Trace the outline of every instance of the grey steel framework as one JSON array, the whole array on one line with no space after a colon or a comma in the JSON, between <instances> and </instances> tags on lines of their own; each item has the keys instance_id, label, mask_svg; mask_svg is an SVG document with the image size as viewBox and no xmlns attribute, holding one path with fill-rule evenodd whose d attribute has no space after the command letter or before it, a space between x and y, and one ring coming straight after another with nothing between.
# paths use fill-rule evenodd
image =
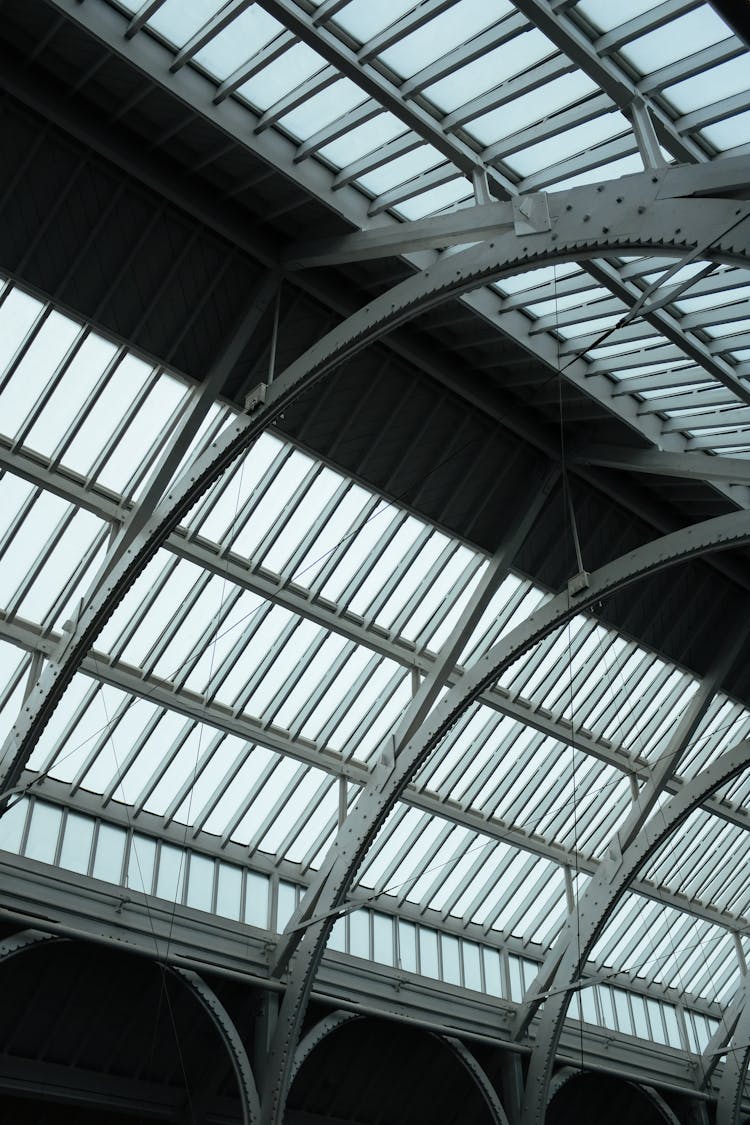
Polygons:
<instances>
[{"instance_id":1,"label":"grey steel framework","mask_svg":"<svg viewBox=\"0 0 750 1125\"><path fill-rule=\"evenodd\" d=\"M367 1012L346 1007L358 971L374 982L383 961L429 995L431 978L456 991L455 1006L429 1020L393 996L387 1010L446 1043L478 1089L493 1122L536 1125L580 1064L601 1069L592 1028L607 1027L625 1047L615 1071L636 1081L663 1120L675 1115L652 1085L716 1105L720 1125L741 1121L750 1038L747 1008L750 690L744 678L750 523L750 74L743 34L698 0L626 4L624 20L599 0L432 0L373 7L356 0L152 1L38 0L9 19L6 122L9 136L30 109L46 123L1 186L0 401L1 844L7 863L6 921L26 917L35 893L47 902L46 920L3 941L2 960L63 935L123 941L168 963L210 1017L230 1057L244 1121L282 1122L293 1077L324 1039ZM457 531L448 509L465 482L449 467L441 516L428 481L402 489L399 419L413 411L417 453L448 398L471 406L445 447L448 466L480 415L512 434L500 473L491 430L478 451L498 476ZM37 87L21 51L36 63L60 35L91 60L70 89L83 92L112 61L134 91L107 119L49 93L63 72L53 58ZM162 132L145 115L137 126L157 153L196 133L179 153L196 181L224 159L253 159L255 170L214 203L159 161L136 157L119 125L149 94L162 109ZM6 215L34 170L50 131L63 130L77 167L17 248ZM204 926L209 965L267 990L269 1013L252 1064L239 1029L200 972L194 928ZM421 418L409 382L376 427L388 473L347 463L390 364L443 388ZM43 282L45 241L68 225L98 160L129 169L112 192L85 195L93 218L55 285ZM116 253L111 221L132 198L159 200L135 244ZM465 1041L472 1037L505 1047L504 1102ZM352 411L335 404L347 377L376 355L378 373ZM278 208L258 194L268 230L254 229L234 209L278 173ZM697 609L676 621L663 573L688 574ZM161 223L177 207L187 234L179 252L161 246ZM288 224L280 184L295 194L288 208L325 207L319 224ZM116 886L116 915L96 934L101 881ZM153 285L140 315L128 318L134 272ZM328 413L341 429L319 454L313 438ZM335 1009L303 1034L311 996ZM585 508L612 517L600 537ZM72 285L101 273L104 294ZM581 1057L570 1056L571 1027L581 1027ZM661 1074L646 1061L649 1049L665 1054ZM497 369L511 400L493 400ZM55 878L81 891L55 899ZM214 330L209 360L191 360ZM201 292L186 296L201 260Z\"/></svg>"}]
</instances>

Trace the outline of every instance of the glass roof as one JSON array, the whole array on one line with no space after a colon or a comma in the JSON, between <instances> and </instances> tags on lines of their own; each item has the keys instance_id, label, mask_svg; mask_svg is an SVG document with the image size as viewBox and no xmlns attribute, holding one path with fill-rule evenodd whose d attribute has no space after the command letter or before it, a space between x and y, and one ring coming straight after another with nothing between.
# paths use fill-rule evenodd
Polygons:
<instances>
[{"instance_id":1,"label":"glass roof","mask_svg":"<svg viewBox=\"0 0 750 1125\"><path fill-rule=\"evenodd\" d=\"M487 557L268 432L204 497L151 562L108 622L41 738L29 768L51 778L72 802L80 790L99 798L103 819L114 808L184 826L186 843L198 850L241 846L247 865L281 864L304 885L326 850L413 694L416 678L428 674L487 567ZM271 1L224 8L220 0L163 0L136 33L156 36L246 110L253 128L281 130L297 147L297 161L315 160L331 173L333 186L367 200L368 214L403 222L474 203L474 188L464 172L466 153L509 193L551 190L643 169L628 114L599 81L605 64L661 115L664 160L710 160L750 151L750 70L745 49L708 3L670 4L584 0L560 6L561 37L553 42L508 0L459 0L439 5L351 0L314 20L304 41L286 29ZM388 911L411 905L446 933L481 932L490 945L517 938L539 957L551 946L565 919L569 892L580 895L699 683L686 672L583 613L514 664L455 725L408 788L368 856L355 892ZM60 634L98 568L112 533L139 495L191 402L191 385L6 281L0 293L0 688L0 723L6 733L16 717L36 651ZM750 455L750 412L727 383L750 375L750 271L698 260L669 276L659 293L660 311L617 327L630 307L673 263L653 257L608 258L595 273L575 264L533 271L489 287L499 313L523 313L526 346L551 333L563 362L577 356L591 379L605 375L611 396L629 396L638 417L678 448ZM750 845L742 821L750 793L750 779L741 778L689 818L640 875L598 944L593 964L716 1006L727 1001L739 975L733 933L750 908L743 880L725 877L728 861L738 871ZM448 677L456 683L473 661L550 595L519 573L508 574ZM750 712L717 694L676 770L677 786L750 731ZM343 73L315 45L320 30L358 63L367 83ZM228 403L215 403L187 456L202 448L233 416ZM579 66L564 50L565 35L581 45ZM140 3L113 4L136 17Z\"/></svg>"}]
</instances>

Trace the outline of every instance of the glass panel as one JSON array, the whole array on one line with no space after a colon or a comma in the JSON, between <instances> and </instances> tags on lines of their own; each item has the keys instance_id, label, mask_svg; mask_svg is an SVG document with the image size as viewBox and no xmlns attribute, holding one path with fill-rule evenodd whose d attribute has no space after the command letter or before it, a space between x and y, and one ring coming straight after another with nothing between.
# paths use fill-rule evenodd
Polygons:
<instances>
[{"instance_id":1,"label":"glass panel","mask_svg":"<svg viewBox=\"0 0 750 1125\"><path fill-rule=\"evenodd\" d=\"M212 907L214 876L215 865L212 859L192 852L190 858L186 902L188 906L205 911L210 911Z\"/></svg>"},{"instance_id":2,"label":"glass panel","mask_svg":"<svg viewBox=\"0 0 750 1125\"><path fill-rule=\"evenodd\" d=\"M30 858L45 863L53 863L55 858L62 816L60 808L37 801L33 805L31 820L25 850L25 855Z\"/></svg>"},{"instance_id":3,"label":"glass panel","mask_svg":"<svg viewBox=\"0 0 750 1125\"><path fill-rule=\"evenodd\" d=\"M283 932L296 907L297 897L297 889L295 885L283 881L279 881L278 890L278 895L276 929L279 933Z\"/></svg>"},{"instance_id":4,"label":"glass panel","mask_svg":"<svg viewBox=\"0 0 750 1125\"><path fill-rule=\"evenodd\" d=\"M419 935L420 971L422 975L439 979L438 936L435 931L419 926Z\"/></svg>"},{"instance_id":5,"label":"glass panel","mask_svg":"<svg viewBox=\"0 0 750 1125\"><path fill-rule=\"evenodd\" d=\"M172 902L181 901L185 867L185 853L183 849L162 842L159 849L159 866L155 893L159 897Z\"/></svg>"},{"instance_id":6,"label":"glass panel","mask_svg":"<svg viewBox=\"0 0 750 1125\"><path fill-rule=\"evenodd\" d=\"M219 862L218 867L216 905L216 913L224 917L235 919L240 919L242 883L242 869L236 865Z\"/></svg>"},{"instance_id":7,"label":"glass panel","mask_svg":"<svg viewBox=\"0 0 750 1125\"><path fill-rule=\"evenodd\" d=\"M252 871L246 871L245 907L245 923L264 929L269 929L269 894L270 884L267 877Z\"/></svg>"},{"instance_id":8,"label":"glass panel","mask_svg":"<svg viewBox=\"0 0 750 1125\"><path fill-rule=\"evenodd\" d=\"M130 845L128 861L127 880L127 886L148 895L152 893L155 863L156 859L156 841L148 837L137 834L133 834Z\"/></svg>"},{"instance_id":9,"label":"glass panel","mask_svg":"<svg viewBox=\"0 0 750 1125\"><path fill-rule=\"evenodd\" d=\"M119 884L122 880L122 872L126 835L125 830L112 825L100 824L95 847L95 853L92 873L93 877Z\"/></svg>"},{"instance_id":10,"label":"glass panel","mask_svg":"<svg viewBox=\"0 0 750 1125\"><path fill-rule=\"evenodd\" d=\"M65 823L63 842L59 862L61 867L84 874L88 873L94 829L94 822L91 818L69 811Z\"/></svg>"},{"instance_id":11,"label":"glass panel","mask_svg":"<svg viewBox=\"0 0 750 1125\"><path fill-rule=\"evenodd\" d=\"M373 912L373 959L381 963L390 965L394 965L394 926L392 918Z\"/></svg>"},{"instance_id":12,"label":"glass panel","mask_svg":"<svg viewBox=\"0 0 750 1125\"><path fill-rule=\"evenodd\" d=\"M417 927L412 923L398 920L398 932L400 968L409 972L417 972Z\"/></svg>"}]
</instances>

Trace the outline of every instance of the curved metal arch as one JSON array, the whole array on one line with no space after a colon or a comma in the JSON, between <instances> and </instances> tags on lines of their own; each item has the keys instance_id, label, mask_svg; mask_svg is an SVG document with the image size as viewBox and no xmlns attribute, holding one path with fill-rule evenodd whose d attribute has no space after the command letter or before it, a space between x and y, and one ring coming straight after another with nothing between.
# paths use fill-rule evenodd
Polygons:
<instances>
[{"instance_id":1,"label":"curved metal arch","mask_svg":"<svg viewBox=\"0 0 750 1125\"><path fill-rule=\"evenodd\" d=\"M498 642L469 668L459 684L449 691L428 716L422 728L391 765L379 765L336 836L316 905L318 916L307 924L292 963L287 988L282 1002L263 1101L264 1121L275 1124L281 1120L293 1051L314 978L334 919L365 855L400 794L433 749L467 707L517 658L576 614L643 576L723 546L750 542L750 513L740 512L724 516L672 533L629 553L590 575L588 587L574 600L565 589Z\"/></svg>"},{"instance_id":2,"label":"curved metal arch","mask_svg":"<svg viewBox=\"0 0 750 1125\"><path fill-rule=\"evenodd\" d=\"M746 979L744 987L745 1002L734 1029L734 1033L728 1046L718 1092L716 1115L716 1125L739 1125L741 1118L741 1109L745 1080L750 1060L750 1004L748 998L750 983Z\"/></svg>"},{"instance_id":3,"label":"curved metal arch","mask_svg":"<svg viewBox=\"0 0 750 1125\"><path fill-rule=\"evenodd\" d=\"M684 785L643 828L621 857L607 858L593 875L587 889L589 909L566 923L566 928L575 926L576 940L567 944L553 983L553 994L546 999L536 1031L536 1039L528 1069L522 1119L523 1125L542 1125L548 1100L548 1092L555 1057L571 993L568 986L579 977L589 952L621 898L623 880L634 876L672 833L706 798L750 765L750 740L743 740ZM618 880L612 880L613 869L617 870Z\"/></svg>"},{"instance_id":4,"label":"curved metal arch","mask_svg":"<svg viewBox=\"0 0 750 1125\"><path fill-rule=\"evenodd\" d=\"M188 989L209 1017L217 1031L229 1055L237 1082L240 1099L243 1125L257 1125L260 1119L260 1101L253 1073L245 1047L234 1023L223 1005L209 985L195 971L172 965L166 965L167 970Z\"/></svg>"},{"instance_id":5,"label":"curved metal arch","mask_svg":"<svg viewBox=\"0 0 750 1125\"><path fill-rule=\"evenodd\" d=\"M353 1021L361 1020L366 1017L359 1013L343 1011L334 1011L323 1018L309 1030L296 1047L290 1078L290 1087L304 1063L318 1045L326 1038L341 1027Z\"/></svg>"},{"instance_id":6,"label":"curved metal arch","mask_svg":"<svg viewBox=\"0 0 750 1125\"><path fill-rule=\"evenodd\" d=\"M635 1082L629 1084L642 1093L659 1114L668 1125L682 1125L674 1112L659 1092L652 1087Z\"/></svg>"},{"instance_id":7,"label":"curved metal arch","mask_svg":"<svg viewBox=\"0 0 750 1125\"><path fill-rule=\"evenodd\" d=\"M510 1125L497 1093L484 1070L467 1047L457 1038L427 1029L424 1033L446 1045L477 1087L490 1114L494 1125ZM316 1023L300 1041L295 1052L290 1081L290 1086L303 1064L323 1039L347 1024L366 1018L357 1012L334 1011Z\"/></svg>"},{"instance_id":8,"label":"curved metal arch","mask_svg":"<svg viewBox=\"0 0 750 1125\"><path fill-rule=\"evenodd\" d=\"M42 945L67 941L68 939L62 936L33 929L27 929L12 935L0 941L0 963L10 960L17 955Z\"/></svg>"},{"instance_id":9,"label":"curved metal arch","mask_svg":"<svg viewBox=\"0 0 750 1125\"><path fill-rule=\"evenodd\" d=\"M253 416L240 416L185 471L132 541L114 545L112 561L105 562L106 571L95 578L93 594L83 600L71 632L64 636L33 687L0 752L0 796L14 785L70 680L114 609L172 530L209 487L299 395L344 360L410 318L482 284L550 262L576 260L609 253L658 251L660 255L679 257L699 247L714 260L745 265L750 259L750 229L743 235L750 206L736 200L680 197L701 189L710 194L716 170L709 166L638 174L607 183L570 189L550 195L550 229L520 235L510 232L437 262L435 266L411 277L371 302L317 342L255 399ZM680 174L689 178L681 188Z\"/></svg>"}]
</instances>

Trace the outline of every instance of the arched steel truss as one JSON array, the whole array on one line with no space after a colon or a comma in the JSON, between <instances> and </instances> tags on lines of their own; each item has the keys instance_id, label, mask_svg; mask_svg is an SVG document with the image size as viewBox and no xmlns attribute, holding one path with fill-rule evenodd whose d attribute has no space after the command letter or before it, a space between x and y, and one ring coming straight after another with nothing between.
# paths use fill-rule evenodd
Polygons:
<instances>
[{"instance_id":1,"label":"arched steel truss","mask_svg":"<svg viewBox=\"0 0 750 1125\"><path fill-rule=\"evenodd\" d=\"M660 1094L653 1087L630 1081L626 1084L631 1086L644 1096L657 1112L662 1119L669 1125L680 1125L679 1120ZM548 1087L547 1100L547 1106L565 1085L574 1079L580 1077L581 1072L572 1067L563 1067L555 1073L551 1079Z\"/></svg>"},{"instance_id":2,"label":"arched steel truss","mask_svg":"<svg viewBox=\"0 0 750 1125\"><path fill-rule=\"evenodd\" d=\"M253 1074L243 1042L230 1016L210 986L194 971L167 964L164 969L177 979L191 994L207 1015L216 1029L230 1059L237 1082L243 1125L256 1125L260 1118L260 1102ZM40 946L65 942L70 940L57 934L30 929L12 935L0 942L0 963Z\"/></svg>"},{"instance_id":3,"label":"arched steel truss","mask_svg":"<svg viewBox=\"0 0 750 1125\"><path fill-rule=\"evenodd\" d=\"M750 984L746 976L741 989L742 1008L726 1051L719 1088L716 1113L716 1125L739 1125L745 1080L750 1060L750 1004L747 999L750 992Z\"/></svg>"},{"instance_id":4,"label":"arched steel truss","mask_svg":"<svg viewBox=\"0 0 750 1125\"><path fill-rule=\"evenodd\" d=\"M717 789L750 765L750 742L743 740L694 777L644 825L629 847L620 856L608 857L593 876L587 890L587 909L582 909L574 923L577 929L576 941L568 943L554 982L560 982L560 989L546 999L536 1034L536 1043L528 1069L523 1115L523 1125L540 1125L544 1119L555 1054L570 996L569 985L579 977L589 951L604 927L622 894L623 880L631 879L639 869L657 850L686 817Z\"/></svg>"},{"instance_id":5,"label":"arched steel truss","mask_svg":"<svg viewBox=\"0 0 750 1125\"><path fill-rule=\"evenodd\" d=\"M509 1125L507 1115L493 1086L484 1070L464 1043L452 1036L430 1031L425 1033L447 1046L479 1091L492 1119L493 1125ZM290 1081L293 1081L301 1067L321 1042L331 1034L348 1023L366 1018L356 1012L336 1011L326 1016L313 1026L300 1041L294 1055Z\"/></svg>"},{"instance_id":6,"label":"arched steel truss","mask_svg":"<svg viewBox=\"0 0 750 1125\"><path fill-rule=\"evenodd\" d=\"M367 305L315 344L275 381L252 397L250 416L241 416L198 458L194 460L130 540L117 539L90 596L84 599L74 622L39 677L3 747L0 793L12 788L75 671L116 606L172 529L220 474L303 392L344 360L408 319L481 284L552 262L587 259L601 254L655 251L678 259L691 251L721 262L746 265L750 258L750 206L744 200L719 198L728 172L736 177L735 160L711 165L662 170L557 193L549 197L549 229L508 231L459 253L441 258L435 266L415 275ZM280 1121L302 1014L334 916L371 841L409 779L461 712L519 655L574 614L643 575L687 558L750 541L750 518L738 512L665 537L600 570L573 606L567 593L557 597L501 643L496 644L432 714L426 727L389 768L378 768L340 832L325 868L329 876L317 904L326 916L306 929L293 965L277 1031L264 1105L265 1120Z\"/></svg>"}]
</instances>

